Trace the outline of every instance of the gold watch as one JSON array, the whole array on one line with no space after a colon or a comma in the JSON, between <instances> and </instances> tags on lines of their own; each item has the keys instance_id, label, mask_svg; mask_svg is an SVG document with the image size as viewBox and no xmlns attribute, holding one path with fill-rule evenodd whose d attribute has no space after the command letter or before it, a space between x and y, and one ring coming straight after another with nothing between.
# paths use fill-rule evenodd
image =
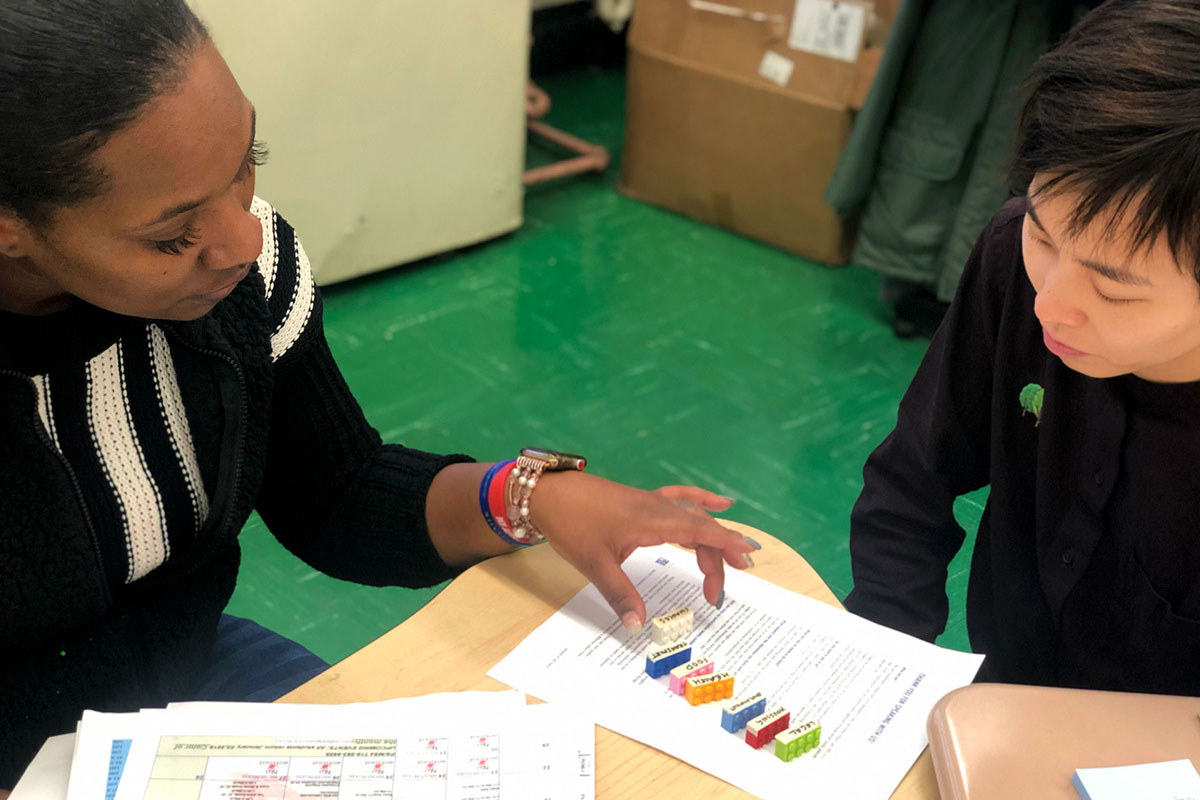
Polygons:
<instances>
[{"instance_id":1,"label":"gold watch","mask_svg":"<svg viewBox=\"0 0 1200 800\"><path fill-rule=\"evenodd\" d=\"M526 447L521 450L505 488L506 512L511 528L512 537L526 544L534 544L544 541L544 537L533 524L530 518L530 500L532 493L543 473L562 471L583 471L586 467L586 457L540 448Z\"/></svg>"}]
</instances>

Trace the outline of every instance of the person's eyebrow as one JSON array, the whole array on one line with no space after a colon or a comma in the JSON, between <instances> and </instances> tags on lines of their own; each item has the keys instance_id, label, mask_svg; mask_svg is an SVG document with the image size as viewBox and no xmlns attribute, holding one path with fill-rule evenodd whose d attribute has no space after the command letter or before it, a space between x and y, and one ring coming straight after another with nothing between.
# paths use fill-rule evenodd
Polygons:
<instances>
[{"instance_id":1,"label":"person's eyebrow","mask_svg":"<svg viewBox=\"0 0 1200 800\"><path fill-rule=\"evenodd\" d=\"M167 209L157 216L154 220L135 227L131 231L139 231L156 226L174 217L192 210L203 204L209 198L205 197L198 200L182 203ZM251 133L249 142L242 160L239 165L239 174L241 169L251 157L256 141L256 110L252 105L251 112Z\"/></svg>"},{"instance_id":2,"label":"person's eyebrow","mask_svg":"<svg viewBox=\"0 0 1200 800\"><path fill-rule=\"evenodd\" d=\"M1027 193L1026 198L1026 207L1028 216L1045 235L1049 236L1049 234L1039 217L1033 204L1032 198Z\"/></svg>"},{"instance_id":3,"label":"person's eyebrow","mask_svg":"<svg viewBox=\"0 0 1200 800\"><path fill-rule=\"evenodd\" d=\"M1132 286L1147 287L1154 286L1148 279L1134 273L1124 267L1117 267L1098 261L1086 259L1080 259L1079 263L1099 275L1113 281ZM1049 238L1049 233L1039 218L1031 198L1026 195L1026 204L1028 216L1041 231Z\"/></svg>"},{"instance_id":4,"label":"person's eyebrow","mask_svg":"<svg viewBox=\"0 0 1200 800\"><path fill-rule=\"evenodd\" d=\"M1113 281L1132 286L1149 287L1154 286L1148 279L1138 275L1122 267L1116 267L1100 262L1080 258L1080 263L1087 268L1100 275Z\"/></svg>"}]
</instances>

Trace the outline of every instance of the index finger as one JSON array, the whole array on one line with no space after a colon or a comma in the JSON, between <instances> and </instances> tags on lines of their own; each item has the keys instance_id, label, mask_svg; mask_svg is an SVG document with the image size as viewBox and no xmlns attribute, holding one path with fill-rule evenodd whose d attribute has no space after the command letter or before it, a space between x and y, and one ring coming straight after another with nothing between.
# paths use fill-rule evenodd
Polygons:
<instances>
[{"instance_id":1,"label":"index finger","mask_svg":"<svg viewBox=\"0 0 1200 800\"><path fill-rule=\"evenodd\" d=\"M646 614L644 601L629 578L616 560L593 558L576 567L598 590L629 632L635 634L640 631L645 622Z\"/></svg>"}]
</instances>

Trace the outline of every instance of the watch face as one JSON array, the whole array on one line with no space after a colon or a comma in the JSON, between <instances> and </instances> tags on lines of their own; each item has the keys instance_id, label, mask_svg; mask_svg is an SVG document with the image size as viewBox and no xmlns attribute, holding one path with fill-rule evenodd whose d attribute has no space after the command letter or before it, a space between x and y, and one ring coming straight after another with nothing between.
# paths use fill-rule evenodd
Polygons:
<instances>
[{"instance_id":1,"label":"watch face","mask_svg":"<svg viewBox=\"0 0 1200 800\"><path fill-rule=\"evenodd\" d=\"M586 458L572 454L538 448L527 447L520 450L521 455L544 462L548 471L567 470L583 470L586 466Z\"/></svg>"}]
</instances>

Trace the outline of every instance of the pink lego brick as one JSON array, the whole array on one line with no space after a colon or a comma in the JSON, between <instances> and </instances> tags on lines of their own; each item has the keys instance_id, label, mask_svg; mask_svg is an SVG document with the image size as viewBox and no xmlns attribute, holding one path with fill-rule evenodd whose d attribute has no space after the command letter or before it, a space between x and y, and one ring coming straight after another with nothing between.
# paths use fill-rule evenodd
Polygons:
<instances>
[{"instance_id":1,"label":"pink lego brick","mask_svg":"<svg viewBox=\"0 0 1200 800\"><path fill-rule=\"evenodd\" d=\"M671 670L669 686L670 691L680 696L684 695L686 679L694 676L712 674L715 668L714 662L706 657L699 657Z\"/></svg>"}]
</instances>

